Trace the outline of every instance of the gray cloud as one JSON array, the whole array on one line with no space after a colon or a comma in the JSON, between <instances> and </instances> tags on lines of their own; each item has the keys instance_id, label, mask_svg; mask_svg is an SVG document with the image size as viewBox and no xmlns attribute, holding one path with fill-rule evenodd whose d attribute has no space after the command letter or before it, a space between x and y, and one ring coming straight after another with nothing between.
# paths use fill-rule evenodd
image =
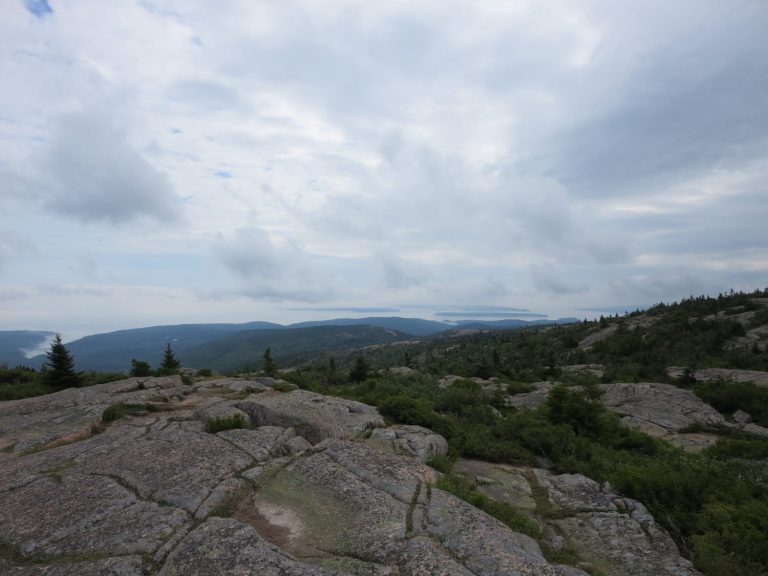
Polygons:
<instances>
[{"instance_id":1,"label":"gray cloud","mask_svg":"<svg viewBox=\"0 0 768 576\"><path fill-rule=\"evenodd\" d=\"M436 312L435 316L450 318L509 318L513 317L518 318L547 318L546 314L527 312L486 312L474 311L472 312Z\"/></svg>"},{"instance_id":2,"label":"gray cloud","mask_svg":"<svg viewBox=\"0 0 768 576\"><path fill-rule=\"evenodd\" d=\"M167 176L149 163L130 145L124 132L104 118L83 114L75 114L60 118L56 124L49 144L42 159L44 178L43 200L47 207L57 212L85 221L105 221L115 224L126 223L146 216L169 223L179 218L180 203Z\"/></svg>"},{"instance_id":3,"label":"gray cloud","mask_svg":"<svg viewBox=\"0 0 768 576\"><path fill-rule=\"evenodd\" d=\"M643 3L642 14L622 13L604 41L604 48L597 57L590 76L616 79L624 77L608 98L597 97L584 118L552 139L555 146L549 172L567 184L572 191L585 196L610 196L642 192L686 177L713 166L728 167L764 154L768 125L768 59L755 56L768 48L763 34L768 27L768 12L760 1L732 4L705 0L695 6L695 17L689 5L677 2L673 7L653 6L657 2ZM623 44L619 35L630 34L645 51L638 55L612 49Z\"/></svg>"},{"instance_id":4,"label":"gray cloud","mask_svg":"<svg viewBox=\"0 0 768 576\"><path fill-rule=\"evenodd\" d=\"M294 307L288 308L288 310L295 311L318 312L331 312L354 313L395 313L400 312L400 308L382 307L321 307Z\"/></svg>"},{"instance_id":5,"label":"gray cloud","mask_svg":"<svg viewBox=\"0 0 768 576\"><path fill-rule=\"evenodd\" d=\"M244 287L240 293L253 299L277 302L286 301L318 302L332 298L334 294L330 280L326 275L320 273L310 257L300 246L289 242L278 244L272 241L265 231L256 227L238 229L228 236L221 235L214 246L214 255L228 269L243 281Z\"/></svg>"},{"instance_id":6,"label":"gray cloud","mask_svg":"<svg viewBox=\"0 0 768 576\"><path fill-rule=\"evenodd\" d=\"M34 254L36 255L37 251L36 247L24 239L19 235L11 231L6 232L0 229L0 272L2 272L7 264L14 260Z\"/></svg>"}]
</instances>

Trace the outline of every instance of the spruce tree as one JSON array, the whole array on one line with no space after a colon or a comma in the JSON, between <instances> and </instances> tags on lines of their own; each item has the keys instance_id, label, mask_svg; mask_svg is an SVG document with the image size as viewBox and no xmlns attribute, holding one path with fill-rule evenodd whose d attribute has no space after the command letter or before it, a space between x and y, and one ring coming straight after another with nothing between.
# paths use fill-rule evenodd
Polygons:
<instances>
[{"instance_id":1,"label":"spruce tree","mask_svg":"<svg viewBox=\"0 0 768 576\"><path fill-rule=\"evenodd\" d=\"M363 356L358 356L356 360L355 364L349 375L349 379L354 382L358 383L364 381L368 377L369 371L369 367Z\"/></svg>"},{"instance_id":2,"label":"spruce tree","mask_svg":"<svg viewBox=\"0 0 768 576\"><path fill-rule=\"evenodd\" d=\"M177 373L180 367L180 363L173 353L170 342L168 342L164 352L164 356L158 373L165 375L171 375Z\"/></svg>"},{"instance_id":3,"label":"spruce tree","mask_svg":"<svg viewBox=\"0 0 768 576\"><path fill-rule=\"evenodd\" d=\"M44 377L45 382L50 386L57 389L63 389L71 387L78 387L81 383L81 378L79 374L75 372L73 359L69 352L62 342L60 334L56 334L46 355L47 360L44 366L45 370Z\"/></svg>"},{"instance_id":4,"label":"spruce tree","mask_svg":"<svg viewBox=\"0 0 768 576\"><path fill-rule=\"evenodd\" d=\"M279 369L279 367L272 357L271 348L268 347L265 351L263 357L263 370L266 375L272 377L276 376Z\"/></svg>"}]
</instances>

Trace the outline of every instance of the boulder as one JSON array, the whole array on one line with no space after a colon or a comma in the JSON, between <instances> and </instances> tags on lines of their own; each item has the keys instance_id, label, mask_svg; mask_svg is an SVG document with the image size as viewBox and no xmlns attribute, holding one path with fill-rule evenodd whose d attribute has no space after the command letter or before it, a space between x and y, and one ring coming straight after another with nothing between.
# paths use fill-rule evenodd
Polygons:
<instances>
[{"instance_id":1,"label":"boulder","mask_svg":"<svg viewBox=\"0 0 768 576\"><path fill-rule=\"evenodd\" d=\"M448 443L443 437L424 427L412 425L394 425L387 428L378 428L373 430L367 441L380 448L400 454L406 454L414 457L421 461L426 462L436 456L441 456L446 454L448 450Z\"/></svg>"},{"instance_id":2,"label":"boulder","mask_svg":"<svg viewBox=\"0 0 768 576\"><path fill-rule=\"evenodd\" d=\"M733 420L738 424L744 425L750 423L752 419L751 415L744 411L739 409L733 415Z\"/></svg>"},{"instance_id":3,"label":"boulder","mask_svg":"<svg viewBox=\"0 0 768 576\"><path fill-rule=\"evenodd\" d=\"M479 490L489 496L528 511L532 518L542 524L542 531L551 548L558 550L566 549L582 559L582 563L596 569L601 573L619 576L694 576L699 574L688 561L682 558L670 537L656 522L641 502L619 495L607 484L601 485L586 477L576 474L555 475L543 469L502 466L476 461L458 461L454 470L476 482ZM579 567L555 566L556 574L567 576L585 574Z\"/></svg>"},{"instance_id":4,"label":"boulder","mask_svg":"<svg viewBox=\"0 0 768 576\"><path fill-rule=\"evenodd\" d=\"M724 423L724 418L713 408L701 400L692 391L667 384L657 383L619 383L603 385L605 405L620 415L625 424L638 428L653 436L664 436L677 432L694 424L718 425Z\"/></svg>"},{"instance_id":5,"label":"boulder","mask_svg":"<svg viewBox=\"0 0 768 576\"><path fill-rule=\"evenodd\" d=\"M251 396L237 403L237 407L247 413L256 427L265 425L295 428L298 434L314 444L328 438L350 438L361 434L370 428L384 427L384 421L375 408L361 403L340 398L326 396L303 390L297 390L286 393L269 392Z\"/></svg>"}]
</instances>

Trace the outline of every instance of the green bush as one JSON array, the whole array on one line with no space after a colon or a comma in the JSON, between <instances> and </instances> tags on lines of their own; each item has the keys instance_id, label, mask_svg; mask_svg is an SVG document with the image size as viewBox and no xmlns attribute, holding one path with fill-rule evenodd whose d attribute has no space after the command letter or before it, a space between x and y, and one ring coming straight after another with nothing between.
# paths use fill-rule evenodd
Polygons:
<instances>
[{"instance_id":1,"label":"green bush","mask_svg":"<svg viewBox=\"0 0 768 576\"><path fill-rule=\"evenodd\" d=\"M716 381L714 382L704 382L696 384L694 388L695 394L723 414L730 415L740 409L750 414L754 422L762 426L768 426L768 388L760 387L753 383L745 382L732 382Z\"/></svg>"},{"instance_id":2,"label":"green bush","mask_svg":"<svg viewBox=\"0 0 768 576\"><path fill-rule=\"evenodd\" d=\"M449 438L455 434L455 428L450 419L436 413L432 407L432 403L425 399L402 396L396 396L386 399L379 404L379 410L384 416L389 416L402 423L423 426Z\"/></svg>"},{"instance_id":3,"label":"green bush","mask_svg":"<svg viewBox=\"0 0 768 576\"><path fill-rule=\"evenodd\" d=\"M247 428L249 427L243 415L241 414L233 414L226 417L207 418L205 424L205 431L209 433L214 433L227 430Z\"/></svg>"},{"instance_id":4,"label":"green bush","mask_svg":"<svg viewBox=\"0 0 768 576\"><path fill-rule=\"evenodd\" d=\"M144 405L133 405L119 403L121 404L113 404L104 409L101 420L106 423L115 421L127 416L135 415L144 413L148 411L148 407Z\"/></svg>"}]
</instances>

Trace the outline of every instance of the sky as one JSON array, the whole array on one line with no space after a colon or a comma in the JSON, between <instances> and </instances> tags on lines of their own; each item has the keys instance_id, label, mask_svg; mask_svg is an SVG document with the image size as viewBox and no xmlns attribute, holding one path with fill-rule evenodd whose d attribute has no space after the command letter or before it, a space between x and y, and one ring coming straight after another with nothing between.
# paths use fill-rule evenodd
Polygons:
<instances>
[{"instance_id":1,"label":"sky","mask_svg":"<svg viewBox=\"0 0 768 576\"><path fill-rule=\"evenodd\" d=\"M768 4L763 0L510 0L391 0L385 3L342 0L110 0L0 0L0 328L60 331L66 341L87 334L148 325L203 322L294 321L348 316L416 316L436 319L593 317L693 295L768 287Z\"/></svg>"}]
</instances>

